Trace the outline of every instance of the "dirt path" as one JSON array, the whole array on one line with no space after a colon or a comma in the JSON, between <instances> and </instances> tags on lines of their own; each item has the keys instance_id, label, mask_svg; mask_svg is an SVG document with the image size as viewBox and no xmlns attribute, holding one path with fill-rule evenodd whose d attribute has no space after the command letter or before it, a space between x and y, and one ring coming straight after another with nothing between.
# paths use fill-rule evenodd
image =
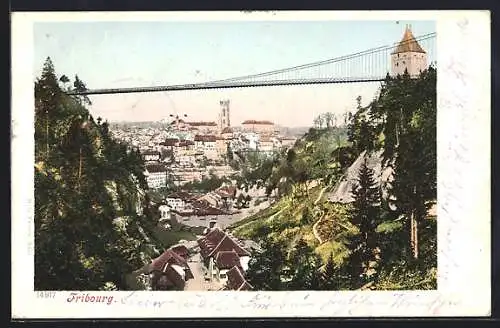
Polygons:
<instances>
[{"instance_id":1,"label":"dirt path","mask_svg":"<svg viewBox=\"0 0 500 328\"><path fill-rule=\"evenodd\" d=\"M205 281L204 277L203 266L201 256L199 253L195 253L190 259L188 263L190 267L193 274L194 278L187 281L184 290L187 291L203 291L218 290L221 286L217 282L213 282Z\"/></svg>"},{"instance_id":2,"label":"dirt path","mask_svg":"<svg viewBox=\"0 0 500 328\"><path fill-rule=\"evenodd\" d=\"M318 229L317 231L318 226L321 221L321 219L319 219L313 226L312 228L313 232L313 233L315 237L321 245L323 242L320 236L319 237Z\"/></svg>"}]
</instances>

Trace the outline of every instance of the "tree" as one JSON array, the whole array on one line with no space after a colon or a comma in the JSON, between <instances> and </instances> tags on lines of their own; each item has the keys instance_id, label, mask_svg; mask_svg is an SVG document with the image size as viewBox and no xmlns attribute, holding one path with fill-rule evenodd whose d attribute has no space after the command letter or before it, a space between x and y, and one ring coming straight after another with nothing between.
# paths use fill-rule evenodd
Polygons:
<instances>
[{"instance_id":1,"label":"tree","mask_svg":"<svg viewBox=\"0 0 500 328\"><path fill-rule=\"evenodd\" d=\"M332 121L333 117L332 113L328 112L324 113L323 114L323 118L327 129L331 128L332 124Z\"/></svg>"},{"instance_id":2,"label":"tree","mask_svg":"<svg viewBox=\"0 0 500 328\"><path fill-rule=\"evenodd\" d=\"M88 90L84 82L79 79L78 75L75 75L75 78L73 86L74 86L74 90L77 92L84 92ZM79 98L84 104L91 105L92 103L88 97L89 96L84 95Z\"/></svg>"},{"instance_id":3,"label":"tree","mask_svg":"<svg viewBox=\"0 0 500 328\"><path fill-rule=\"evenodd\" d=\"M246 274L248 282L253 286L255 290L272 291L276 291L283 290L285 286L284 285L282 279L283 270L286 258L285 253L285 245L280 242L276 242L270 239L265 239L262 245L263 251L255 253L249 262L249 266Z\"/></svg>"},{"instance_id":4,"label":"tree","mask_svg":"<svg viewBox=\"0 0 500 328\"><path fill-rule=\"evenodd\" d=\"M143 173L143 161L137 153L112 139L107 132L107 123L96 124L86 108L76 97L66 95L59 86L52 63L48 57L41 75L35 82L35 137L36 164L35 170L35 290L100 290L112 284L120 289L125 289L124 275L145 265L154 254L154 239L146 228L149 218L137 213L137 205L141 203L145 213L149 213L149 200L144 196L145 179ZM43 154L50 149L50 157Z\"/></svg>"},{"instance_id":5,"label":"tree","mask_svg":"<svg viewBox=\"0 0 500 328\"><path fill-rule=\"evenodd\" d=\"M314 127L318 129L321 129L322 122L320 117L316 117L315 119L314 117L313 123Z\"/></svg>"},{"instance_id":6,"label":"tree","mask_svg":"<svg viewBox=\"0 0 500 328\"><path fill-rule=\"evenodd\" d=\"M67 84L71 81L70 80L67 76L63 74L60 78L59 81L64 84L63 85L65 89L69 89L68 88Z\"/></svg>"},{"instance_id":7,"label":"tree","mask_svg":"<svg viewBox=\"0 0 500 328\"><path fill-rule=\"evenodd\" d=\"M244 206L245 198L242 193L240 193L237 198L236 201L236 207L239 208L243 207Z\"/></svg>"},{"instance_id":8,"label":"tree","mask_svg":"<svg viewBox=\"0 0 500 328\"><path fill-rule=\"evenodd\" d=\"M366 157L359 170L358 184L353 191L354 201L351 213L351 223L358 228L360 233L350 238L350 243L349 247L351 252L349 263L351 270L351 277L353 285L359 285L363 279L371 265L371 262L375 260L374 253L377 246L377 239L376 228L379 222L380 208L380 196L378 187L373 175L373 171L368 167Z\"/></svg>"},{"instance_id":9,"label":"tree","mask_svg":"<svg viewBox=\"0 0 500 328\"><path fill-rule=\"evenodd\" d=\"M61 92L55 72L54 66L50 57L47 58L43 66L41 77L36 80L35 85L35 124L38 129L35 129L35 140L45 140L45 160L49 160L50 149L50 145L53 141L50 132L50 121L58 115ZM39 144L35 143L36 153L40 155L41 153Z\"/></svg>"},{"instance_id":10,"label":"tree","mask_svg":"<svg viewBox=\"0 0 500 328\"><path fill-rule=\"evenodd\" d=\"M350 286L350 282L348 272L346 272L346 265L338 267L334 262L333 254L331 252L327 262L322 269L321 273L320 282L321 290L339 290L348 289Z\"/></svg>"},{"instance_id":11,"label":"tree","mask_svg":"<svg viewBox=\"0 0 500 328\"><path fill-rule=\"evenodd\" d=\"M244 199L244 207L249 207L249 204L252 199L252 197L251 196L247 194L245 198Z\"/></svg>"},{"instance_id":12,"label":"tree","mask_svg":"<svg viewBox=\"0 0 500 328\"><path fill-rule=\"evenodd\" d=\"M291 276L291 280L287 284L287 289L292 290L320 290L321 276L320 269L321 259L315 254L310 246L302 239L300 239L295 246L291 253L290 257L287 262L288 271Z\"/></svg>"},{"instance_id":13,"label":"tree","mask_svg":"<svg viewBox=\"0 0 500 328\"><path fill-rule=\"evenodd\" d=\"M378 100L372 106L373 115L379 126L378 130L383 131L384 141L384 159L393 159L394 175L394 183L392 192L396 199L396 216L403 216L409 233L409 242L413 258L417 259L419 254L418 239L418 230L426 214L431 201L436 199L436 103L436 70L432 67L422 73L418 79L411 79L408 74L394 78L388 78Z\"/></svg>"}]
</instances>

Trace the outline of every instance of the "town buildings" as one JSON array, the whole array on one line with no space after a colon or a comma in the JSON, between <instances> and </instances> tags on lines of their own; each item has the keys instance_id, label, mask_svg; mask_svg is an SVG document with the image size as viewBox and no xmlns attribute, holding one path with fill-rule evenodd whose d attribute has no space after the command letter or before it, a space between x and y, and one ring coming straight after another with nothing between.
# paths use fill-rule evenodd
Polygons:
<instances>
[{"instance_id":1,"label":"town buildings","mask_svg":"<svg viewBox=\"0 0 500 328\"><path fill-rule=\"evenodd\" d=\"M150 163L145 166L145 170L144 174L149 188L156 189L166 187L167 179L167 169L165 165L160 163Z\"/></svg>"},{"instance_id":2,"label":"town buildings","mask_svg":"<svg viewBox=\"0 0 500 328\"><path fill-rule=\"evenodd\" d=\"M129 126L122 128L113 127L112 133L114 137L126 142L140 151L142 157L146 164L144 172L149 188L156 189L172 184L176 186L181 186L189 182L200 181L209 176L209 172L219 177L228 177L237 172L228 165L230 158L235 158L234 153L243 154L247 152L258 152L271 155L286 147L290 147L295 142L295 138L286 137L279 134L274 123L266 120L246 120L239 126L231 126L230 112L230 100L221 100L220 105L220 112L216 121L193 121L189 122L176 116L170 123L164 121L153 124L149 127Z\"/></svg>"},{"instance_id":3,"label":"town buildings","mask_svg":"<svg viewBox=\"0 0 500 328\"><path fill-rule=\"evenodd\" d=\"M270 134L275 132L275 126L273 122L265 120L247 120L241 123L243 130L243 131L248 132L261 133L265 133Z\"/></svg>"},{"instance_id":4,"label":"town buildings","mask_svg":"<svg viewBox=\"0 0 500 328\"><path fill-rule=\"evenodd\" d=\"M225 186L204 194L197 194L180 191L168 194L164 200L164 204L160 205L161 210L165 211L165 217L169 213L174 213L183 217L192 216L207 216L230 215L233 211L236 193L236 188L232 186Z\"/></svg>"},{"instance_id":5,"label":"town buildings","mask_svg":"<svg viewBox=\"0 0 500 328\"><path fill-rule=\"evenodd\" d=\"M142 157L144 161L148 162L149 161L160 161L161 155L159 151L151 150L146 150L142 152L141 153Z\"/></svg>"},{"instance_id":6,"label":"town buildings","mask_svg":"<svg viewBox=\"0 0 500 328\"><path fill-rule=\"evenodd\" d=\"M206 269L206 279L211 280L215 280L226 287L226 289L243 290L248 290L252 288L244 278L244 273L248 268L248 264L251 256L250 252L241 245L233 238L218 228L209 229L206 235L198 239L198 243L203 263Z\"/></svg>"},{"instance_id":7,"label":"town buildings","mask_svg":"<svg viewBox=\"0 0 500 328\"><path fill-rule=\"evenodd\" d=\"M167 250L152 261L148 268L148 272L152 290L184 290L187 281L194 278L194 276L187 262L188 251L185 247L177 246L178 247L173 247Z\"/></svg>"}]
</instances>

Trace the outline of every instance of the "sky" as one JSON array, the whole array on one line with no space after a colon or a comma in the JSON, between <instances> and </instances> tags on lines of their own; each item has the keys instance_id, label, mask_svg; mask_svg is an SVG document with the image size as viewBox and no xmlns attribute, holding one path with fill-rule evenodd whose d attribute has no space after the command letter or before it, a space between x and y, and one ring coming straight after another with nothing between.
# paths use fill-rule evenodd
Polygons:
<instances>
[{"instance_id":1,"label":"sky","mask_svg":"<svg viewBox=\"0 0 500 328\"><path fill-rule=\"evenodd\" d=\"M273 21L153 21L75 22L39 22L34 25L34 74L39 77L44 60L50 55L58 75L64 74L72 78L76 73L89 89L163 85L202 82L264 72L338 57L381 46L393 44L401 40L406 24L411 24L415 37L437 31L434 21ZM97 95L90 96L93 104L89 109L94 116L99 116L111 122L120 121L156 121L174 114L187 115L190 121L216 121L220 109L219 100L230 99L231 125L238 125L245 119L270 120L277 124L290 127L311 125L314 118L320 113L328 111L340 114L354 109L357 95L361 95L364 103L371 101L379 87L380 83L351 83L302 86L268 87L210 90L175 91L152 93Z\"/></svg>"}]
</instances>

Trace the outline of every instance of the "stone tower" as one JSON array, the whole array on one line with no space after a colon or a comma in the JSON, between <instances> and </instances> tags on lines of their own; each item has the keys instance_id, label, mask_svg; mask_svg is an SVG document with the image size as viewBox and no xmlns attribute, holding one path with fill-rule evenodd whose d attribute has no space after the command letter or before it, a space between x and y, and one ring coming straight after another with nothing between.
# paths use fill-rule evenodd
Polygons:
<instances>
[{"instance_id":1,"label":"stone tower","mask_svg":"<svg viewBox=\"0 0 500 328\"><path fill-rule=\"evenodd\" d=\"M402 40L391 54L391 76L403 75L406 69L411 77L418 77L421 71L427 70L427 54L418 43L411 31L411 25L407 25Z\"/></svg>"},{"instance_id":2,"label":"stone tower","mask_svg":"<svg viewBox=\"0 0 500 328\"><path fill-rule=\"evenodd\" d=\"M220 130L222 130L227 127L230 127L230 109L229 104L230 104L229 100L222 100L220 101L221 111L219 115L219 126Z\"/></svg>"}]
</instances>

